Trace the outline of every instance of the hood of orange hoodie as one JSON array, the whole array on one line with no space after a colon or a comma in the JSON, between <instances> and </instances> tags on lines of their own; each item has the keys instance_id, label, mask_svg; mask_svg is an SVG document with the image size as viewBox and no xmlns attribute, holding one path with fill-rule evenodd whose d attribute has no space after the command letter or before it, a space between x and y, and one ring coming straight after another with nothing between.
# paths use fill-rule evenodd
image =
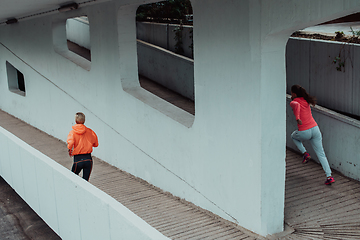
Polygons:
<instances>
[{"instance_id":1,"label":"hood of orange hoodie","mask_svg":"<svg viewBox=\"0 0 360 240\"><path fill-rule=\"evenodd\" d=\"M72 126L72 128L76 134L80 135L84 134L86 130L86 126L83 124L74 124L76 125Z\"/></svg>"}]
</instances>

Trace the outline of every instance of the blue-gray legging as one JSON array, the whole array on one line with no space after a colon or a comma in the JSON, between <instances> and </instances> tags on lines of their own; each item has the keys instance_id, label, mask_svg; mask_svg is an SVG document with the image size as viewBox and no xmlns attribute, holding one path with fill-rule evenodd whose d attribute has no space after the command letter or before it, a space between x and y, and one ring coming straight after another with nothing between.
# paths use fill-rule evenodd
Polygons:
<instances>
[{"instance_id":1,"label":"blue-gray legging","mask_svg":"<svg viewBox=\"0 0 360 240\"><path fill-rule=\"evenodd\" d=\"M301 131L295 130L291 135L292 138L295 144L303 155L306 151L305 147L304 147L302 142L306 140L310 140L310 142L323 168L327 177L331 176L331 170L322 145L322 135L318 126L316 126L312 128L307 130Z\"/></svg>"},{"instance_id":2,"label":"blue-gray legging","mask_svg":"<svg viewBox=\"0 0 360 240\"><path fill-rule=\"evenodd\" d=\"M78 175L79 174L82 169L83 171L83 178L87 181L89 181L89 179L92 169L93 164L91 154L80 154L78 155L74 155L74 162L72 168L72 172L73 172Z\"/></svg>"}]
</instances>

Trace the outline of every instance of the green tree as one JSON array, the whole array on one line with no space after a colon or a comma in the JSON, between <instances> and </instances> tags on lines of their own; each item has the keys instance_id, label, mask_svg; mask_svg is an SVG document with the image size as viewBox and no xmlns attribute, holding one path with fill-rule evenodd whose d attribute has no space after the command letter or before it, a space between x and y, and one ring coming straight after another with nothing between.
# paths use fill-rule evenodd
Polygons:
<instances>
[{"instance_id":1,"label":"green tree","mask_svg":"<svg viewBox=\"0 0 360 240\"><path fill-rule=\"evenodd\" d=\"M192 9L190 0L166 0L168 1L163 1L155 3L141 5L137 10L136 17L136 21L152 21L156 22L175 23L188 23L187 16L192 14Z\"/></svg>"}]
</instances>

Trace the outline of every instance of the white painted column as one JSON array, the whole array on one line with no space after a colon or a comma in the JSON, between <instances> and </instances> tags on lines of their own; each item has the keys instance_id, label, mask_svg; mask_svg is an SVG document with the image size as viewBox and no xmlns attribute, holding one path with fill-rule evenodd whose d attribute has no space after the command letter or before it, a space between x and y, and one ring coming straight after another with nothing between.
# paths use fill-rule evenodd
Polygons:
<instances>
[{"instance_id":1,"label":"white painted column","mask_svg":"<svg viewBox=\"0 0 360 240\"><path fill-rule=\"evenodd\" d=\"M242 226L263 235L283 231L284 192L285 182L285 78L284 49L279 52L279 45L271 46L272 41L265 46L261 28L261 5L259 1L232 1L193 1L194 15L195 76L196 102L196 125L200 130L201 134L212 140L202 139L208 142L207 149L201 149L206 152L220 151L211 157L206 154L209 164L221 166L219 176L227 176L229 182L224 185L230 198L225 200L220 197L213 196L214 201L226 211ZM266 61L270 61L276 68L272 70ZM275 50L275 60L270 58Z\"/></svg>"}]
</instances>

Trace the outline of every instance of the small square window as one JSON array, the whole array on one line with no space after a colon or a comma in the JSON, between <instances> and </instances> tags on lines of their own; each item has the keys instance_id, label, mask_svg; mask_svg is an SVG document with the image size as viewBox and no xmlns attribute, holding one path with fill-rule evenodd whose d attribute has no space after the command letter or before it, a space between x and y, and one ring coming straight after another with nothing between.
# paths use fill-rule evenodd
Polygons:
<instances>
[{"instance_id":1,"label":"small square window","mask_svg":"<svg viewBox=\"0 0 360 240\"><path fill-rule=\"evenodd\" d=\"M25 96L25 79L23 73L21 72L8 62L6 62L7 75L8 79L8 86L10 91L16 93L20 95Z\"/></svg>"}]
</instances>

